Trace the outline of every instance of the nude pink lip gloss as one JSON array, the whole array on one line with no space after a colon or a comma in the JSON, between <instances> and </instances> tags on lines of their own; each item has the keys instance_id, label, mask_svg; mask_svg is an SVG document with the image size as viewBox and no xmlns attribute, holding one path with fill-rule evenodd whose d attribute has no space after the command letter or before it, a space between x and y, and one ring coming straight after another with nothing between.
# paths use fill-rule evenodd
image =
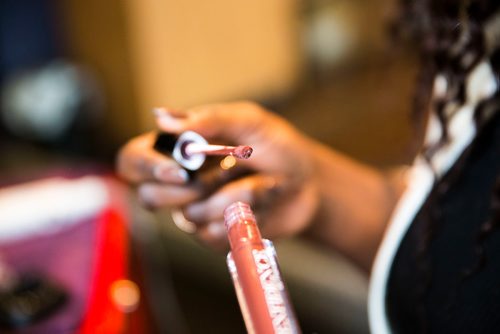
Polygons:
<instances>
[{"instance_id":1,"label":"nude pink lip gloss","mask_svg":"<svg viewBox=\"0 0 500 334\"><path fill-rule=\"evenodd\" d=\"M234 285L246 327L249 333L301 333L297 322L284 284L279 269L275 250L271 241L262 238L254 215L249 205L242 202L236 202L226 208L224 214L225 223L231 249L227 257L227 263Z\"/></svg>"}]
</instances>

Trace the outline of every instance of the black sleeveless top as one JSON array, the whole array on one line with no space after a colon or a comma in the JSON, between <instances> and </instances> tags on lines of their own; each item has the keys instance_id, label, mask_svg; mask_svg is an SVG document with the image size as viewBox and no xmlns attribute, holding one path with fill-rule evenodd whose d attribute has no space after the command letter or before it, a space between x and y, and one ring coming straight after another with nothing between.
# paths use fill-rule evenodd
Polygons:
<instances>
[{"instance_id":1,"label":"black sleeveless top","mask_svg":"<svg viewBox=\"0 0 500 334\"><path fill-rule=\"evenodd\" d=\"M500 223L483 237L482 229L493 214L493 193L500 170L500 112L497 112L454 166L433 188L430 195L405 235L397 252L391 269L387 287L386 305L388 318L394 333L500 333Z\"/></svg>"}]
</instances>

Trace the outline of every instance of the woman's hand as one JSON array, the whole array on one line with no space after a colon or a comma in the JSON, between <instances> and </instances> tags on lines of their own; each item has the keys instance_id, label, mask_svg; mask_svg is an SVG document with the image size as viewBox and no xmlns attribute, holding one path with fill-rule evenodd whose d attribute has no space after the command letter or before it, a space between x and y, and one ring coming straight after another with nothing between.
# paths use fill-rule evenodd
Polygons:
<instances>
[{"instance_id":1,"label":"woman's hand","mask_svg":"<svg viewBox=\"0 0 500 334\"><path fill-rule=\"evenodd\" d=\"M306 228L312 220L318 206L318 187L314 164L310 156L312 151L311 142L288 123L281 118L252 103L241 102L197 107L183 113L177 112L158 113L157 120L160 130L171 133L179 134L187 130L195 131L213 144L247 145L253 147L253 155L247 160L238 160L236 166L228 170L224 170L217 166L208 170L199 170L194 180L188 180L188 174L175 161L153 149L155 134L149 133L133 139L124 146L118 155L117 166L119 174L128 181L137 185L140 200L147 206L153 208L180 208L187 219L197 225L196 234L202 241L216 248L224 247L226 243L223 215L224 209L233 202L240 201L249 203L257 217L263 235L270 238L298 233Z\"/></svg>"},{"instance_id":2,"label":"woman's hand","mask_svg":"<svg viewBox=\"0 0 500 334\"><path fill-rule=\"evenodd\" d=\"M305 136L283 119L252 103L244 102L197 107L183 113L175 112L160 113L156 121L162 131L178 134L190 130L197 132L207 139L210 144L249 145L255 150L249 160L239 160L235 167L225 170L220 167L200 169L193 180L189 180L186 172L170 158L153 150L155 135L151 133L132 139L121 151L118 158L118 171L127 180L137 185L140 198L144 204L152 208L180 208L186 218L196 225L196 235L205 243L215 248L222 248L227 246L223 217L224 208L236 201L243 201L251 205L264 236L268 238L276 238L306 231L308 235L340 251L368 270L382 237L389 216L405 185L403 173L385 173L355 161Z\"/></svg>"}]
</instances>

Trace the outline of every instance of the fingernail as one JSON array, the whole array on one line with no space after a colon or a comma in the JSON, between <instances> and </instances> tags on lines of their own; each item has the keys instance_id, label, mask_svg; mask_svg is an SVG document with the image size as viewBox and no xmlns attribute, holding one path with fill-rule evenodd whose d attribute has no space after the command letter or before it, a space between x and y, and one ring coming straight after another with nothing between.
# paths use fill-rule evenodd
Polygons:
<instances>
[{"instance_id":1,"label":"fingernail","mask_svg":"<svg viewBox=\"0 0 500 334\"><path fill-rule=\"evenodd\" d=\"M156 107L152 109L152 113L156 116L154 117L169 117L173 118L172 113L171 115L170 109L168 109L164 107Z\"/></svg>"},{"instance_id":2,"label":"fingernail","mask_svg":"<svg viewBox=\"0 0 500 334\"><path fill-rule=\"evenodd\" d=\"M176 165L168 163L164 163L166 164L161 164L156 166L153 171L155 178L161 181L166 182L186 183L189 179L189 176L186 170L180 168Z\"/></svg>"},{"instance_id":3,"label":"fingernail","mask_svg":"<svg viewBox=\"0 0 500 334\"><path fill-rule=\"evenodd\" d=\"M201 203L195 203L190 205L185 208L185 211L188 216L195 221L200 220L201 220L205 217L206 213L206 207L203 202L199 202Z\"/></svg>"},{"instance_id":4,"label":"fingernail","mask_svg":"<svg viewBox=\"0 0 500 334\"><path fill-rule=\"evenodd\" d=\"M168 109L159 107L161 108L155 108L151 111L155 116L159 127L165 130L175 131L179 131L183 129L182 122L181 120L175 117L170 113Z\"/></svg>"},{"instance_id":5,"label":"fingernail","mask_svg":"<svg viewBox=\"0 0 500 334\"><path fill-rule=\"evenodd\" d=\"M141 186L138 190L139 200L144 204L148 206L154 206L155 200L156 195L154 189L146 185L145 186Z\"/></svg>"},{"instance_id":6,"label":"fingernail","mask_svg":"<svg viewBox=\"0 0 500 334\"><path fill-rule=\"evenodd\" d=\"M219 238L225 235L226 231L224 224L218 222L216 223L210 223L207 227L207 232L213 236Z\"/></svg>"}]
</instances>

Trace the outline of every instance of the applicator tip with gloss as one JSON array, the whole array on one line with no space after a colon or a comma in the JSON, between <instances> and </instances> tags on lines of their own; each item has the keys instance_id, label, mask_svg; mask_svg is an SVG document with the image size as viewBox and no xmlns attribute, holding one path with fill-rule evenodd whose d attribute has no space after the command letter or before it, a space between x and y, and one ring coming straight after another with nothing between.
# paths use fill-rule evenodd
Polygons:
<instances>
[{"instance_id":1,"label":"applicator tip with gloss","mask_svg":"<svg viewBox=\"0 0 500 334\"><path fill-rule=\"evenodd\" d=\"M253 153L253 149L249 146L237 146L239 147L235 147L233 152L230 154L237 158L242 159L248 159L251 155Z\"/></svg>"}]
</instances>

